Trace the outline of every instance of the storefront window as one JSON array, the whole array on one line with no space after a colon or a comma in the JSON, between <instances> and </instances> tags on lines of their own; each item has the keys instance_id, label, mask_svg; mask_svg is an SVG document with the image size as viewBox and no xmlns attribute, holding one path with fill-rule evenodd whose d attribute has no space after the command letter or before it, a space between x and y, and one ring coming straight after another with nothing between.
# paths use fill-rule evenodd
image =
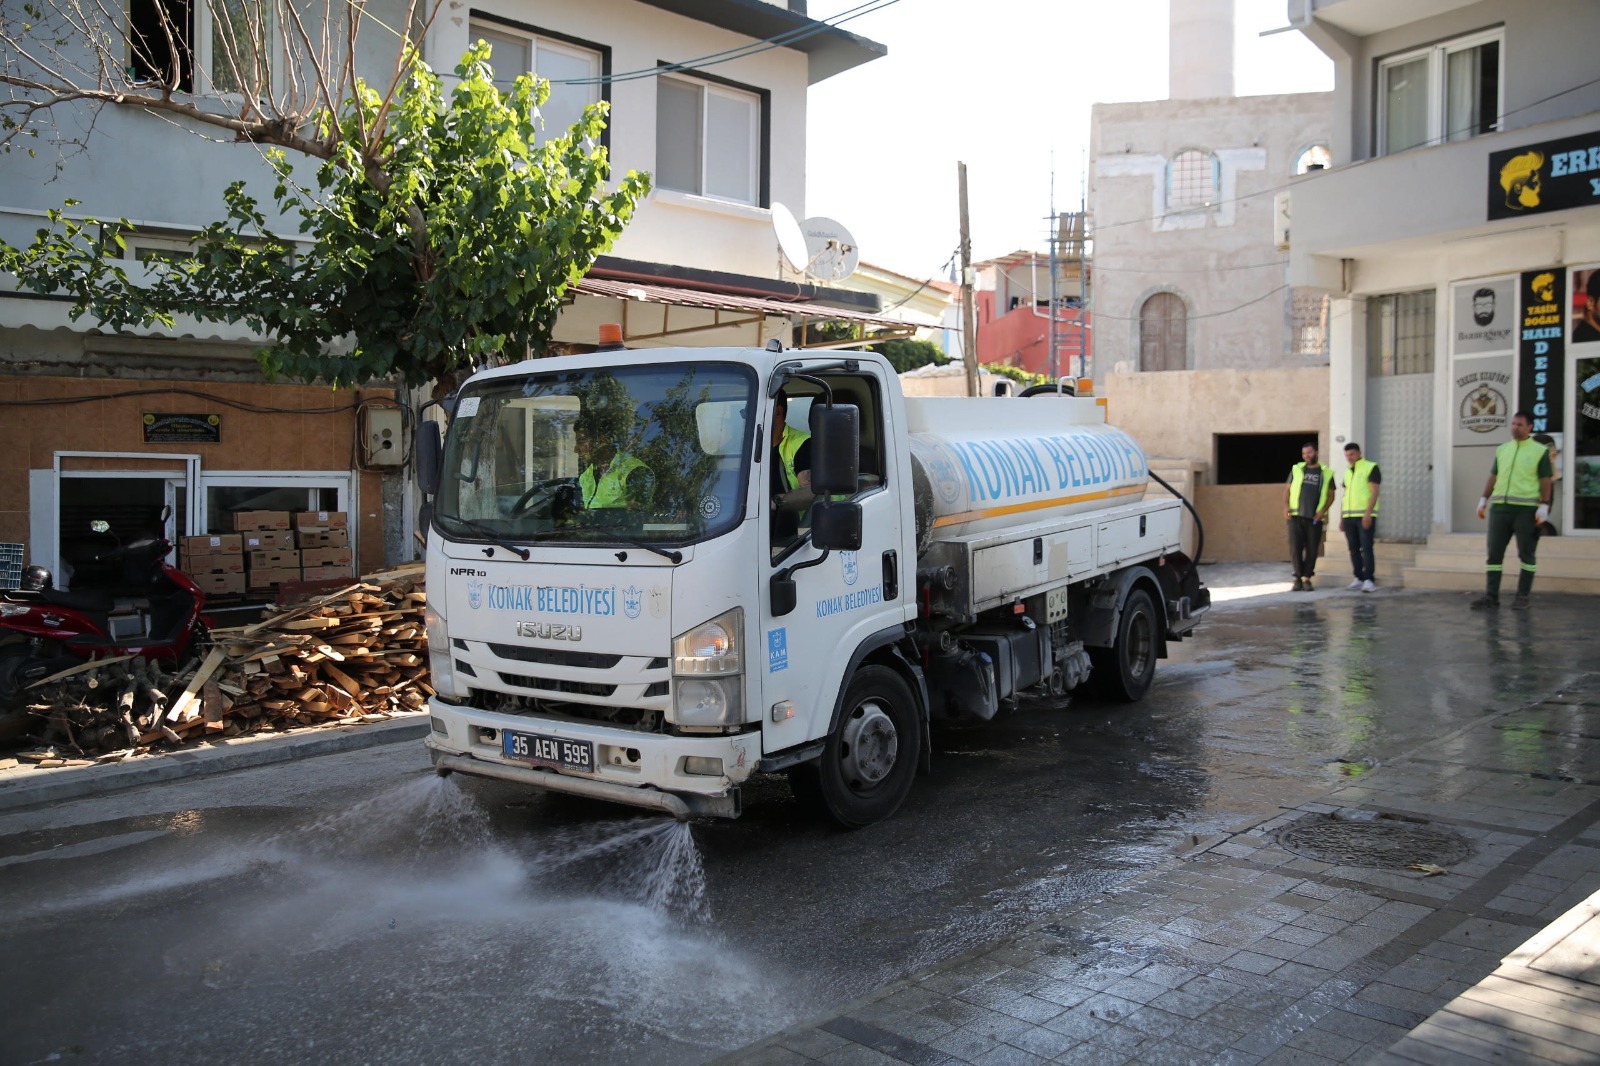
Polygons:
<instances>
[{"instance_id":1,"label":"storefront window","mask_svg":"<svg viewBox=\"0 0 1600 1066\"><path fill-rule=\"evenodd\" d=\"M1432 289L1418 292L1374 296L1368 302L1368 377L1382 377L1426 373L1432 373L1434 368L1435 294Z\"/></svg>"},{"instance_id":2,"label":"storefront window","mask_svg":"<svg viewBox=\"0 0 1600 1066\"><path fill-rule=\"evenodd\" d=\"M305 511L345 511L349 509L341 498L344 494L339 485L330 480L317 479L298 484L269 476L249 479L230 478L219 483L207 475L203 479L206 503L206 533L225 533L234 531L233 516L236 512L262 510L298 512Z\"/></svg>"}]
</instances>

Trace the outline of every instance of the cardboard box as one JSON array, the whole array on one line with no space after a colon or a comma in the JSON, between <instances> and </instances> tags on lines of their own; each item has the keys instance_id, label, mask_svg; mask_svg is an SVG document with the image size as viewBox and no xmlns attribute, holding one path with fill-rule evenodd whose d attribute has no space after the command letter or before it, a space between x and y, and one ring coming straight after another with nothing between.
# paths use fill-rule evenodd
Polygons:
<instances>
[{"instance_id":1,"label":"cardboard box","mask_svg":"<svg viewBox=\"0 0 1600 1066\"><path fill-rule=\"evenodd\" d=\"M195 556L185 555L182 560L181 569L193 576L212 574L243 574L245 570L245 560L242 554L233 555L201 555Z\"/></svg>"},{"instance_id":2,"label":"cardboard box","mask_svg":"<svg viewBox=\"0 0 1600 1066\"><path fill-rule=\"evenodd\" d=\"M216 573L191 575L196 583L207 596L240 595L246 593L246 578L243 572L237 573Z\"/></svg>"},{"instance_id":3,"label":"cardboard box","mask_svg":"<svg viewBox=\"0 0 1600 1066\"><path fill-rule=\"evenodd\" d=\"M258 570L253 568L248 575L248 587L252 590L266 589L275 587L285 582L300 580L301 574L299 569L282 568L266 568Z\"/></svg>"},{"instance_id":4,"label":"cardboard box","mask_svg":"<svg viewBox=\"0 0 1600 1066\"><path fill-rule=\"evenodd\" d=\"M326 548L303 548L300 553L302 568L320 567L341 567L347 570L352 569L353 557L351 549L347 547L330 547Z\"/></svg>"},{"instance_id":5,"label":"cardboard box","mask_svg":"<svg viewBox=\"0 0 1600 1066\"><path fill-rule=\"evenodd\" d=\"M258 531L241 534L243 544L243 550L247 552L293 550L296 546L293 532L289 530Z\"/></svg>"},{"instance_id":6,"label":"cardboard box","mask_svg":"<svg viewBox=\"0 0 1600 1066\"><path fill-rule=\"evenodd\" d=\"M239 532L285 530L292 528L290 512L284 511L241 511L234 513L234 529Z\"/></svg>"},{"instance_id":7,"label":"cardboard box","mask_svg":"<svg viewBox=\"0 0 1600 1066\"><path fill-rule=\"evenodd\" d=\"M354 579L353 567L349 565L329 565L325 566L309 566L302 569L302 580Z\"/></svg>"},{"instance_id":8,"label":"cardboard box","mask_svg":"<svg viewBox=\"0 0 1600 1066\"><path fill-rule=\"evenodd\" d=\"M327 511L307 511L294 514L295 529L309 528L348 529L348 512Z\"/></svg>"},{"instance_id":9,"label":"cardboard box","mask_svg":"<svg viewBox=\"0 0 1600 1066\"><path fill-rule=\"evenodd\" d=\"M248 553L247 559L251 571L266 569L297 569L301 566L300 551L291 549L287 550L279 549L268 551L253 551Z\"/></svg>"},{"instance_id":10,"label":"cardboard box","mask_svg":"<svg viewBox=\"0 0 1600 1066\"><path fill-rule=\"evenodd\" d=\"M238 555L242 549L241 536L236 533L182 537L180 542L183 554L187 556L218 555Z\"/></svg>"},{"instance_id":11,"label":"cardboard box","mask_svg":"<svg viewBox=\"0 0 1600 1066\"><path fill-rule=\"evenodd\" d=\"M347 528L334 528L307 526L296 530L297 545L302 549L313 548L341 548L349 546L349 537Z\"/></svg>"}]
</instances>

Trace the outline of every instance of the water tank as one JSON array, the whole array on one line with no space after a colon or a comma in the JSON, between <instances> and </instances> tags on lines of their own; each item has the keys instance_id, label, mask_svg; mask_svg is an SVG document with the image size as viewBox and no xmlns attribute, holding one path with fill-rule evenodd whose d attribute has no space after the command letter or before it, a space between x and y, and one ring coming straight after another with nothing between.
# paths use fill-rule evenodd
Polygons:
<instances>
[{"instance_id":1,"label":"water tank","mask_svg":"<svg viewBox=\"0 0 1600 1066\"><path fill-rule=\"evenodd\" d=\"M1006 528L1139 500L1149 483L1146 455L1128 434L1104 422L1104 409L1092 398L1043 396L1028 398L910 398L906 399L919 556L933 540Z\"/></svg>"}]
</instances>

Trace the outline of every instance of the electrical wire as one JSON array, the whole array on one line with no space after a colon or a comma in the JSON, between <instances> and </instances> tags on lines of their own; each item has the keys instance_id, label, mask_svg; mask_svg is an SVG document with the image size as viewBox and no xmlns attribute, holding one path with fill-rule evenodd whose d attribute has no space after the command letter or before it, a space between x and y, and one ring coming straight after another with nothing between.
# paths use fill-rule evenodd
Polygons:
<instances>
[{"instance_id":1,"label":"electrical wire","mask_svg":"<svg viewBox=\"0 0 1600 1066\"><path fill-rule=\"evenodd\" d=\"M1213 318L1234 313L1264 301L1291 288L1288 284L1282 284L1257 297L1226 309L1203 313L1186 315L1184 320L1189 321ZM1092 323L1102 320L1131 321L1139 321L1139 315L1125 316L1095 311L1091 309L1087 312Z\"/></svg>"},{"instance_id":2,"label":"electrical wire","mask_svg":"<svg viewBox=\"0 0 1600 1066\"><path fill-rule=\"evenodd\" d=\"M947 270L954 263L956 256L960 254L958 247L945 262L931 275L909 294L896 302L880 309L884 311L894 310L902 306L918 295Z\"/></svg>"},{"instance_id":3,"label":"electrical wire","mask_svg":"<svg viewBox=\"0 0 1600 1066\"><path fill-rule=\"evenodd\" d=\"M116 393L75 397L45 397L22 400L0 400L0 407L60 407L145 396L161 396L182 395L204 400L249 413L273 415L278 414L312 415L341 413L355 410L367 401L354 401L338 406L296 408L268 407L235 400L196 390L181 388L127 390Z\"/></svg>"}]
</instances>

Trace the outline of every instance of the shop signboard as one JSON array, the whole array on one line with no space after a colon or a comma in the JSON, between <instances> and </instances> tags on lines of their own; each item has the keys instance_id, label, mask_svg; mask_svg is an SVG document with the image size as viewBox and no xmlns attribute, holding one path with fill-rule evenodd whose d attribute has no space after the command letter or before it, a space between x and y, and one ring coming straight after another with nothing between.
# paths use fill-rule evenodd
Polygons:
<instances>
[{"instance_id":1,"label":"shop signboard","mask_svg":"<svg viewBox=\"0 0 1600 1066\"><path fill-rule=\"evenodd\" d=\"M1457 446L1497 445L1504 439L1512 410L1513 380L1513 358L1509 355L1461 359L1454 362L1452 408L1453 417L1452 443Z\"/></svg>"},{"instance_id":2,"label":"shop signboard","mask_svg":"<svg viewBox=\"0 0 1600 1066\"><path fill-rule=\"evenodd\" d=\"M1453 323L1452 350L1455 355L1509 352L1515 347L1515 277L1499 278L1456 285L1453 290Z\"/></svg>"},{"instance_id":3,"label":"shop signboard","mask_svg":"<svg viewBox=\"0 0 1600 1066\"><path fill-rule=\"evenodd\" d=\"M1521 307L1519 329L1517 406L1532 414L1534 433L1557 433L1562 431L1564 423L1565 324L1562 305L1566 290L1566 267L1553 267L1522 273L1520 285Z\"/></svg>"},{"instance_id":4,"label":"shop signboard","mask_svg":"<svg viewBox=\"0 0 1600 1066\"><path fill-rule=\"evenodd\" d=\"M220 427L221 419L219 414L191 413L186 414L145 412L142 417L144 443L199 444L220 442Z\"/></svg>"},{"instance_id":5,"label":"shop signboard","mask_svg":"<svg viewBox=\"0 0 1600 1066\"><path fill-rule=\"evenodd\" d=\"M1590 133L1498 151L1488 156L1488 220L1547 214L1553 211L1600 204L1600 130Z\"/></svg>"}]
</instances>

